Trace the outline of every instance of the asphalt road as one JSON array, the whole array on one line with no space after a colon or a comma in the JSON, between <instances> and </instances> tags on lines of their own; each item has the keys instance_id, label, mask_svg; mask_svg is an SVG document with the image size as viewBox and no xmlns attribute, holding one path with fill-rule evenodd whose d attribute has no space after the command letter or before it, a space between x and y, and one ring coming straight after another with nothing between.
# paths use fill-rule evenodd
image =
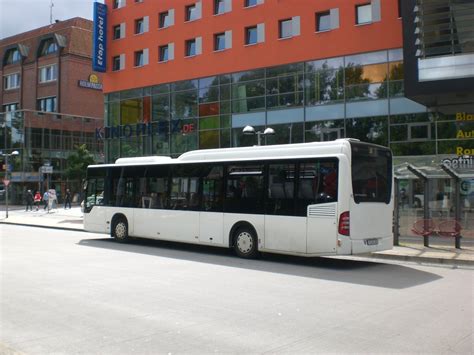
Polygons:
<instances>
[{"instance_id":1,"label":"asphalt road","mask_svg":"<svg viewBox=\"0 0 474 355\"><path fill-rule=\"evenodd\" d=\"M271 255L266 255L260 260L241 260L227 250L152 241L141 241L123 246L102 235L16 226L0 225L0 353L46 354L51 353L123 354L236 353L452 353L473 354L473 308L474 270L325 258L306 259Z\"/></svg>"}]
</instances>

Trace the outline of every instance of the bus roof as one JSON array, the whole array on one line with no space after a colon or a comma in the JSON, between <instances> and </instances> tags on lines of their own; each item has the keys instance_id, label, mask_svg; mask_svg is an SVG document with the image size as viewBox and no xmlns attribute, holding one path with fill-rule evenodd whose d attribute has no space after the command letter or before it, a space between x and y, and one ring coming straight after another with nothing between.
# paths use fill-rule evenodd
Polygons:
<instances>
[{"instance_id":1,"label":"bus roof","mask_svg":"<svg viewBox=\"0 0 474 355\"><path fill-rule=\"evenodd\" d=\"M350 141L359 142L359 140L348 138L332 141L277 145L243 147L195 150L184 153L177 158L173 158L166 156L148 156L144 157L118 158L114 164L91 165L92 168L99 167L114 166L137 165L148 165L213 162L228 161L239 161L269 159L276 159L297 158L319 156L328 156L338 154L350 154Z\"/></svg>"}]
</instances>

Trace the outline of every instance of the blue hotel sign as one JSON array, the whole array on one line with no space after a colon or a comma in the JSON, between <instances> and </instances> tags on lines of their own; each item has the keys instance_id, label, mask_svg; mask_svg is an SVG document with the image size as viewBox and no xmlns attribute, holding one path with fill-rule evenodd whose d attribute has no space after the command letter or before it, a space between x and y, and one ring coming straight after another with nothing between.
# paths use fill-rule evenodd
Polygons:
<instances>
[{"instance_id":1,"label":"blue hotel sign","mask_svg":"<svg viewBox=\"0 0 474 355\"><path fill-rule=\"evenodd\" d=\"M104 4L95 1L94 6L94 16L93 49L93 70L100 72L106 72L106 47L107 13L107 6Z\"/></svg>"}]
</instances>

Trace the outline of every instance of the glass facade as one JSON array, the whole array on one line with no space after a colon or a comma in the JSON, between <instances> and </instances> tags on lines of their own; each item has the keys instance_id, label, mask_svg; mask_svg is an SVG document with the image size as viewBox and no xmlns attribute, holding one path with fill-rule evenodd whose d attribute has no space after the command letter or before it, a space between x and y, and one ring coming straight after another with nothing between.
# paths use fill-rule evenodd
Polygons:
<instances>
[{"instance_id":1,"label":"glass facade","mask_svg":"<svg viewBox=\"0 0 474 355\"><path fill-rule=\"evenodd\" d=\"M144 88L106 94L106 112L104 138L107 162L113 162L117 157L156 155L167 155L176 157L188 150L257 145L257 137L242 135L242 128L250 124L258 131L272 126L276 134L263 140L263 144L285 144L331 140L347 137L389 146L396 156L448 154L458 154L460 150L466 151L474 149L473 121L461 120L456 115L446 116L439 113L428 112L426 108L404 97L404 68L401 48L334 58L305 62L165 84Z\"/></svg>"}]
</instances>

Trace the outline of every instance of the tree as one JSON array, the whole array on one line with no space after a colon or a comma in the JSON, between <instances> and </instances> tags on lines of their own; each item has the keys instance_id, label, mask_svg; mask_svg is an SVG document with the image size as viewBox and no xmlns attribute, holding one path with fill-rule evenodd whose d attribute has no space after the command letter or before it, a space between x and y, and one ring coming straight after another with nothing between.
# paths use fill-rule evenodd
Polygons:
<instances>
[{"instance_id":1,"label":"tree","mask_svg":"<svg viewBox=\"0 0 474 355\"><path fill-rule=\"evenodd\" d=\"M77 147L75 151L71 154L69 156L67 161L68 165L65 171L65 175L67 179L71 180L82 181L86 176L87 166L95 163L95 160L93 156L88 150L85 143Z\"/></svg>"}]
</instances>

